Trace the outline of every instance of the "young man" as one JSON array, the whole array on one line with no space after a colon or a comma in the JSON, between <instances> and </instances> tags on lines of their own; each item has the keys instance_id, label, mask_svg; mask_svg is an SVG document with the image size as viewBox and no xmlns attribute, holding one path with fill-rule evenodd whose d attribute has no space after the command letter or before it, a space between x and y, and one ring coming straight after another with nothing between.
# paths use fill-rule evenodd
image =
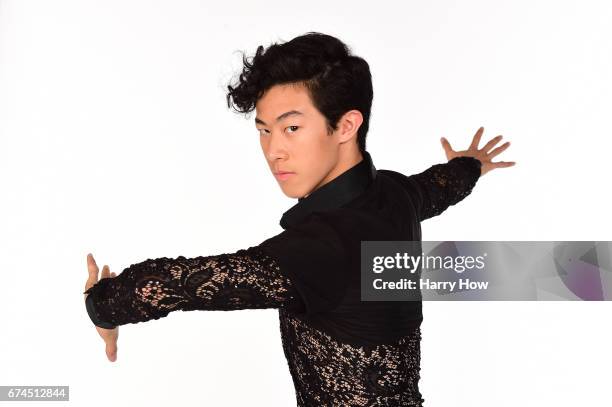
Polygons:
<instances>
[{"instance_id":1,"label":"young man","mask_svg":"<svg viewBox=\"0 0 612 407\"><path fill-rule=\"evenodd\" d=\"M371 406L421 406L424 399L419 391L421 302L360 301L360 242L368 240L421 240L420 221L439 214L468 195L480 176L494 168L512 166L513 162L490 162L510 144L506 143L492 151L500 135L478 150L483 128L478 129L468 150L454 151L446 140L441 140L449 161L409 177L390 170L377 170L365 145L372 99L371 75L366 61L351 54L340 40L320 33L308 33L286 43L272 45L264 54L260 46L252 61L244 60L244 68L237 87L228 86L228 98L241 113L257 110L255 120L264 156L283 193L299 200L280 219L283 232L249 248L230 253L189 258L158 258L131 265L116 277L105 265L100 282L94 256L88 255L89 278L86 284L86 308L106 344L107 357L116 360L118 325L161 318L173 311L278 308L283 349L294 381L298 406Z\"/></svg>"}]
</instances>

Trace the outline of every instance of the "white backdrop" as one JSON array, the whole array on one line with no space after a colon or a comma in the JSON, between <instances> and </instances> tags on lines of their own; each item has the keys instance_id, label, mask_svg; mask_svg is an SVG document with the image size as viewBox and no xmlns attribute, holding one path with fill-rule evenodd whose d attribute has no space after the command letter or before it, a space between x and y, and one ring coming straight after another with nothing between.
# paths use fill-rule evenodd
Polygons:
<instances>
[{"instance_id":1,"label":"white backdrop","mask_svg":"<svg viewBox=\"0 0 612 407\"><path fill-rule=\"evenodd\" d=\"M82 293L87 276L86 254L92 251L100 266L108 263L114 272L147 258L219 254L254 245L281 231L278 220L295 201L284 196L264 162L252 115L245 118L226 108L226 83L239 72L241 49L252 55L257 46L290 39L311 30L336 35L370 63L374 84L374 100L367 145L376 166L414 174L446 159L438 138L445 135L455 149L466 149L478 127L484 126L483 143L501 133L512 145L496 159L517 162L516 166L487 173L464 201L423 224L423 240L612 240L609 198L612 74L612 7L608 1L500 1L369 2L325 1L293 2L118 1L0 1L0 288L0 385L69 385L71 406L137 405L224 406L295 406L294 389L282 351L276 309L223 312L176 312L161 320L120 327L118 362L107 361L103 344L85 312ZM427 406L609 406L610 302L424 302L421 389Z\"/></svg>"}]
</instances>

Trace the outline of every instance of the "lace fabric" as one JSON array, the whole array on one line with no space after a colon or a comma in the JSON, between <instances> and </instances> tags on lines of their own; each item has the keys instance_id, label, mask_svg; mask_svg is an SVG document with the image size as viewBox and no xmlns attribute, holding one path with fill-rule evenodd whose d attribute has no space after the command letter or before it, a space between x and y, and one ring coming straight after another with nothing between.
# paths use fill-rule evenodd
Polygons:
<instances>
[{"instance_id":1,"label":"lace fabric","mask_svg":"<svg viewBox=\"0 0 612 407\"><path fill-rule=\"evenodd\" d=\"M298 406L420 406L421 399L418 389L420 363L420 329L396 343L369 347L355 347L338 341L321 331L311 327L287 309L287 305L299 299L291 281L283 275L276 261L256 246L235 253L193 258L186 257L150 259L130 266L116 277L103 279L85 292L92 296L95 313L91 318L117 325L142 322L163 317L172 311L209 310L234 310L278 307L282 344L295 387Z\"/></svg>"},{"instance_id":2,"label":"lace fabric","mask_svg":"<svg viewBox=\"0 0 612 407\"><path fill-rule=\"evenodd\" d=\"M470 194L480 175L481 162L473 157L462 156L454 158L447 163L434 165L421 173L412 175L406 178L416 184L422 198L420 206L420 221L424 220L440 214L450 206L456 204Z\"/></svg>"},{"instance_id":3,"label":"lace fabric","mask_svg":"<svg viewBox=\"0 0 612 407\"><path fill-rule=\"evenodd\" d=\"M188 258L184 257L149 259L137 264L133 264L115 277L103 279L84 292L91 294L93 302L93 311L92 320L106 322L113 325L142 322L167 316L171 311L260 309L265 308L280 308L300 301L288 278L280 272L278 264L258 247L254 246L247 249L241 249L234 253Z\"/></svg>"},{"instance_id":4,"label":"lace fabric","mask_svg":"<svg viewBox=\"0 0 612 407\"><path fill-rule=\"evenodd\" d=\"M283 347L295 387L298 406L409 406L420 407L424 401L418 387L420 376L420 350L421 332L419 327L410 334L403 337L395 343L372 346L353 346L336 340L325 333L310 326L299 318L300 317L280 308L279 315Z\"/></svg>"},{"instance_id":5,"label":"lace fabric","mask_svg":"<svg viewBox=\"0 0 612 407\"><path fill-rule=\"evenodd\" d=\"M295 387L297 406L422 406L423 400L418 388L420 365L420 350L421 330L417 328L394 342L360 346L344 342L309 323L297 310L304 309L304 300L297 288L298 279L291 281L289 270L282 270L278 259L260 245L230 253L209 256L148 259L138 264L133 264L114 278L105 278L87 290L88 312L94 324L105 327L158 319L167 316L171 311L214 310L232 310L278 308L282 346ZM378 170L397 180L417 203L420 220L436 215L469 194L480 174L480 161L469 157L458 157L445 164L434 165L424 172L408 177L386 170ZM289 255L295 255L296 250L291 249Z\"/></svg>"}]
</instances>

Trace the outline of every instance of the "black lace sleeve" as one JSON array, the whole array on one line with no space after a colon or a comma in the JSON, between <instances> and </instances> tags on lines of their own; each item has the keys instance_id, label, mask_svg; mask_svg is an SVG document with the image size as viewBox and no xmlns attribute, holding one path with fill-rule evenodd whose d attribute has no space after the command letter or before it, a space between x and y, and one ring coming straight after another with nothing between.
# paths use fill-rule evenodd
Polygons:
<instances>
[{"instance_id":1,"label":"black lace sleeve","mask_svg":"<svg viewBox=\"0 0 612 407\"><path fill-rule=\"evenodd\" d=\"M281 272L276 260L267 254L257 245L234 253L188 258L183 257L148 259L140 263L133 264L115 277L102 279L87 290L86 307L88 314L95 325L107 328L125 324L142 322L167 316L171 311L212 310L232 310L289 307L301 307L301 301L290 280Z\"/></svg>"},{"instance_id":2,"label":"black lace sleeve","mask_svg":"<svg viewBox=\"0 0 612 407\"><path fill-rule=\"evenodd\" d=\"M439 215L452 205L456 204L470 194L481 174L481 162L476 158L465 156L460 156L452 159L446 163L433 165L422 173L412 175L408 177L409 187L413 189L417 204L417 209L420 221Z\"/></svg>"}]
</instances>

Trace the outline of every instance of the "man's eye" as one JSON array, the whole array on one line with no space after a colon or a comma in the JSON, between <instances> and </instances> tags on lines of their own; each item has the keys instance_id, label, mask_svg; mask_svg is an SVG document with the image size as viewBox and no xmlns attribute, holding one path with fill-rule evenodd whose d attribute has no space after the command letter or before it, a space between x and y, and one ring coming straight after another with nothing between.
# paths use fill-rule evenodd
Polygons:
<instances>
[{"instance_id":1,"label":"man's eye","mask_svg":"<svg viewBox=\"0 0 612 407\"><path fill-rule=\"evenodd\" d=\"M292 131L298 131L296 130L300 127L298 126L290 126L286 128L291 129L295 128L296 129Z\"/></svg>"},{"instance_id":2,"label":"man's eye","mask_svg":"<svg viewBox=\"0 0 612 407\"><path fill-rule=\"evenodd\" d=\"M259 131L260 135L262 135L262 131L268 131L265 129L256 129Z\"/></svg>"}]
</instances>

